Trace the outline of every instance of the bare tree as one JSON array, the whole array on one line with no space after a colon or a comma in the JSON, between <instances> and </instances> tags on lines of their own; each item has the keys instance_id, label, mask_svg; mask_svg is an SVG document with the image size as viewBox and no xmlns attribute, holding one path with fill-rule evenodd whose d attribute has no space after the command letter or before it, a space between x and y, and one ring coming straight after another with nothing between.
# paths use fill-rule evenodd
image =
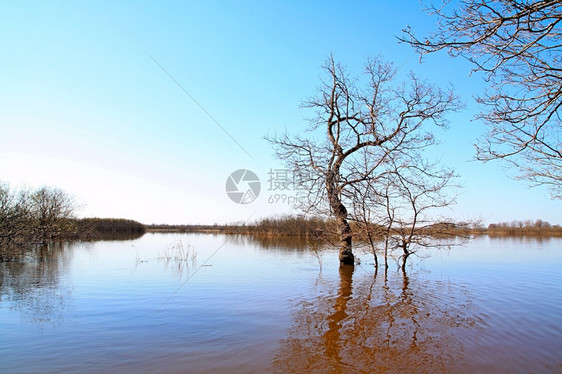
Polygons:
<instances>
[{"instance_id":1,"label":"bare tree","mask_svg":"<svg viewBox=\"0 0 562 374\"><path fill-rule=\"evenodd\" d=\"M420 160L420 164L408 164L396 165L390 179L394 193L386 198L386 212L393 212L387 224L391 234L389 239L395 243L394 248L399 248L402 252L400 256L402 270L405 271L407 259L421 247L435 247L444 246L448 247L452 245L452 240L458 240L455 235L450 234L450 220L439 218L439 212L444 208L449 207L455 203L456 194L451 191L459 186L455 184L456 175L453 170L441 167L436 163L431 163Z\"/></svg>"},{"instance_id":2,"label":"bare tree","mask_svg":"<svg viewBox=\"0 0 562 374\"><path fill-rule=\"evenodd\" d=\"M378 186L385 177L380 176L376 179L367 179L360 185L356 186L358 193L354 194L351 203L354 214L353 219L356 224L356 234L366 242L366 246L370 249L373 255L375 268L378 268L379 263L377 253L379 250L379 242L380 238L385 238L384 242L385 244L383 254L385 261L385 267L387 267L387 258L390 234L390 226L385 226L381 224L381 216L380 207L386 206L383 202L385 196L388 196L389 190L383 188L379 190L380 186L375 187L375 181Z\"/></svg>"},{"instance_id":3,"label":"bare tree","mask_svg":"<svg viewBox=\"0 0 562 374\"><path fill-rule=\"evenodd\" d=\"M353 196L362 190L357 187L369 179L375 179L384 173L385 165L394 155L424 148L434 142L433 134L425 130L426 125L446 126L445 113L459 107L458 101L451 91L442 91L410 74L406 83L395 84L396 71L392 65L379 58L369 59L365 65L365 85L359 85L358 80L349 78L344 68L330 56L323 67L327 78L323 81L317 96L305 102L303 107L315 110L316 116L310 120L310 127L305 135L285 135L266 138L275 146L277 156L297 173L310 175L305 182L309 199L302 209L331 216L336 220L340 244L340 263L353 264L352 240L353 232L349 223L354 214L348 210L352 205Z\"/></svg>"},{"instance_id":4,"label":"bare tree","mask_svg":"<svg viewBox=\"0 0 562 374\"><path fill-rule=\"evenodd\" d=\"M30 220L31 215L29 203L29 195L25 190L18 193L12 192L6 184L0 184L0 246L11 246L17 239L21 239L29 236Z\"/></svg>"},{"instance_id":5,"label":"bare tree","mask_svg":"<svg viewBox=\"0 0 562 374\"><path fill-rule=\"evenodd\" d=\"M388 258L394 250L401 250L399 261L403 270L405 270L407 259L421 247L434 247L449 246L463 242L450 229L455 227L451 220L441 217L443 209L451 206L455 203L456 191L460 186L456 183L458 177L452 169L441 166L439 162L427 162L419 151L409 149L409 153L394 154L385 165L385 171L376 178L366 180L359 186L353 200L354 214L352 218L365 238L375 257L375 265L378 265L377 252L382 252L386 268L388 268Z\"/></svg>"},{"instance_id":6,"label":"bare tree","mask_svg":"<svg viewBox=\"0 0 562 374\"><path fill-rule=\"evenodd\" d=\"M32 215L35 221L35 227L37 231L37 236L39 240L51 239L60 235L64 230L64 224L69 222L65 220L73 217L76 206L74 199L62 190L54 187L41 187L30 195Z\"/></svg>"},{"instance_id":7,"label":"bare tree","mask_svg":"<svg viewBox=\"0 0 562 374\"><path fill-rule=\"evenodd\" d=\"M560 111L562 103L562 2L558 0L461 0L456 5L456 9L450 9L448 0L439 8L431 6L425 10L438 17L437 31L419 39L409 27L404 30L405 35L401 40L410 43L421 55L444 50L453 57L462 56L473 64L475 72L482 72L489 83L488 89L476 99L485 109L476 117L483 120L490 130L476 144L477 159L484 162L497 159L506 161L518 170L517 178L525 180L533 186L544 185L549 187L553 198L562 198L562 148Z\"/></svg>"}]
</instances>

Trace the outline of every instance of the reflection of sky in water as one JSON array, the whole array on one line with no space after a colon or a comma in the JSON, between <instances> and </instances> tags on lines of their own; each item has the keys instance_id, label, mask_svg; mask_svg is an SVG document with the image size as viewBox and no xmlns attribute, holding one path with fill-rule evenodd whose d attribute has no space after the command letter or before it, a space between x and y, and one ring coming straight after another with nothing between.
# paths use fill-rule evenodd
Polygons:
<instances>
[{"instance_id":1,"label":"reflection of sky in water","mask_svg":"<svg viewBox=\"0 0 562 374\"><path fill-rule=\"evenodd\" d=\"M380 269L375 279L370 256L360 253L363 263L351 273L338 270L337 254L331 250L320 253L320 259L302 242L194 234L148 234L135 241L113 241L76 244L66 249L56 248L41 261L1 264L0 338L0 372L41 371L71 372L85 368L92 371L117 370L144 372L162 371L219 372L303 372L337 372L345 369L430 372L473 371L547 371L561 364L562 336L562 239L535 240L479 238L467 246L438 251L423 259L413 258L406 277L396 271L393 261L386 275ZM166 260L180 244L187 255L184 260Z\"/></svg>"}]
</instances>

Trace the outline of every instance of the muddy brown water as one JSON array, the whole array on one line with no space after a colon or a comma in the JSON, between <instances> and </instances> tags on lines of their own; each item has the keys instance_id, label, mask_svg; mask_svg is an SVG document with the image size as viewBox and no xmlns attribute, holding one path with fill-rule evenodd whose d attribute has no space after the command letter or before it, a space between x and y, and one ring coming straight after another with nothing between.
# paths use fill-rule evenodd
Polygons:
<instances>
[{"instance_id":1,"label":"muddy brown water","mask_svg":"<svg viewBox=\"0 0 562 374\"><path fill-rule=\"evenodd\" d=\"M26 258L22 263L0 263L0 373L96 373L100 372L167 373L550 373L562 372L562 239L478 238L463 247L446 250L427 250L414 257L404 275L391 260L388 271L373 269L372 255L359 251L360 266L339 268L336 250L313 251L306 241L271 240L207 234L147 234L135 240L76 243L51 248L40 256Z\"/></svg>"}]
</instances>

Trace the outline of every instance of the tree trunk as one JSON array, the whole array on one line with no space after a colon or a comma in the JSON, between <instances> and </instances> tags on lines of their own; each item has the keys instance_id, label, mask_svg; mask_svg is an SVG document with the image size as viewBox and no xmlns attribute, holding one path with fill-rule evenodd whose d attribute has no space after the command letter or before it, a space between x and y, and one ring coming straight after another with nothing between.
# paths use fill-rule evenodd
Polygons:
<instances>
[{"instance_id":1,"label":"tree trunk","mask_svg":"<svg viewBox=\"0 0 562 374\"><path fill-rule=\"evenodd\" d=\"M340 245L339 260L342 265L354 265L354 256L352 252L352 231L350 226L347 220L347 211L345 207L337 197L331 200L333 203L332 208L336 217L337 225L339 233L340 241Z\"/></svg>"},{"instance_id":2,"label":"tree trunk","mask_svg":"<svg viewBox=\"0 0 562 374\"><path fill-rule=\"evenodd\" d=\"M338 218L338 226L340 226L340 250L339 257L341 265L354 265L354 256L352 252L352 234L351 229L346 219L343 219L341 223L339 222L340 220Z\"/></svg>"},{"instance_id":3,"label":"tree trunk","mask_svg":"<svg viewBox=\"0 0 562 374\"><path fill-rule=\"evenodd\" d=\"M402 242L403 258L402 265L401 267L403 272L407 271L406 270L406 263L410 253L408 249L408 243L405 241Z\"/></svg>"},{"instance_id":4,"label":"tree trunk","mask_svg":"<svg viewBox=\"0 0 562 374\"><path fill-rule=\"evenodd\" d=\"M375 269L379 269L378 268L378 260L376 252L376 249L372 235L370 231L369 223L366 221L364 221L365 226L367 229L367 236L373 253L374 259ZM376 273L377 270L375 270Z\"/></svg>"},{"instance_id":5,"label":"tree trunk","mask_svg":"<svg viewBox=\"0 0 562 374\"><path fill-rule=\"evenodd\" d=\"M340 264L345 265L354 265L354 256L352 252L352 230L347 220L348 214L347 210L341 201L341 200L337 191L335 177L336 173L332 173L327 178L326 183L327 193L331 209L336 219L340 240L340 249L339 256Z\"/></svg>"}]
</instances>

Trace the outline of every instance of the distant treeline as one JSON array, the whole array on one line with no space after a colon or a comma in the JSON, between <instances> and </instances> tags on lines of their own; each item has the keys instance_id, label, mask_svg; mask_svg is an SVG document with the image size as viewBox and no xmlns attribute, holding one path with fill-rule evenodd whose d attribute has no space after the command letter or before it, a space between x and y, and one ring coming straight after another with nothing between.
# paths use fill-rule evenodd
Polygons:
<instances>
[{"instance_id":1,"label":"distant treeline","mask_svg":"<svg viewBox=\"0 0 562 374\"><path fill-rule=\"evenodd\" d=\"M513 221L509 223L505 222L499 223L494 223L489 225L485 233L492 236L551 236L562 237L562 227L559 225L552 225L548 222L539 219L534 221L529 220L521 221Z\"/></svg>"},{"instance_id":2,"label":"distant treeline","mask_svg":"<svg viewBox=\"0 0 562 374\"><path fill-rule=\"evenodd\" d=\"M212 225L158 225L154 224L145 226L148 232L218 232L228 234L250 235L251 234L273 236L325 237L334 235L337 233L335 220L329 219L299 216L292 216L288 215L274 218L266 218L250 223L229 224L223 225L216 224ZM435 225L434 227L425 229L436 233L446 231L452 233L453 231L466 233L467 229L465 226L454 224L444 223ZM369 228L372 233L383 233L387 232L386 228L373 225ZM364 230L359 229L357 224L351 221L350 225L359 238Z\"/></svg>"},{"instance_id":3,"label":"distant treeline","mask_svg":"<svg viewBox=\"0 0 562 374\"><path fill-rule=\"evenodd\" d=\"M227 233L238 234L265 234L273 236L317 236L329 232L329 228L332 224L332 220L327 220L320 218L306 218L302 216L286 216L275 218L265 218L248 225L229 225L224 228Z\"/></svg>"},{"instance_id":4,"label":"distant treeline","mask_svg":"<svg viewBox=\"0 0 562 374\"><path fill-rule=\"evenodd\" d=\"M143 234L146 230L145 225L136 221L128 219L106 218L85 218L81 219L76 219L75 222L76 232L82 237L89 235L94 237L99 234L112 233L138 233Z\"/></svg>"},{"instance_id":5,"label":"distant treeline","mask_svg":"<svg viewBox=\"0 0 562 374\"><path fill-rule=\"evenodd\" d=\"M211 225L176 225L154 224L144 226L150 232L213 232L229 234L254 234L274 236L325 236L333 234L335 222L331 219L315 218L308 218L301 216L285 216L274 218L266 218L250 223L245 223L221 225L217 224ZM546 236L562 236L562 227L558 225L552 225L543 220L527 221L514 221L510 223L494 223L486 227L476 223L456 222L442 222L419 229L431 235L483 235ZM378 229L374 224L370 232L386 232L386 228L382 227ZM362 230L355 230L360 236Z\"/></svg>"},{"instance_id":6,"label":"distant treeline","mask_svg":"<svg viewBox=\"0 0 562 374\"><path fill-rule=\"evenodd\" d=\"M154 232L217 232L229 234L260 234L274 236L310 236L317 235L325 231L326 226L329 225L329 221L319 218L307 218L300 216L285 216L277 218L265 218L252 223L227 224L223 225L216 224L212 225L174 225L154 224L145 226L147 231Z\"/></svg>"}]
</instances>

